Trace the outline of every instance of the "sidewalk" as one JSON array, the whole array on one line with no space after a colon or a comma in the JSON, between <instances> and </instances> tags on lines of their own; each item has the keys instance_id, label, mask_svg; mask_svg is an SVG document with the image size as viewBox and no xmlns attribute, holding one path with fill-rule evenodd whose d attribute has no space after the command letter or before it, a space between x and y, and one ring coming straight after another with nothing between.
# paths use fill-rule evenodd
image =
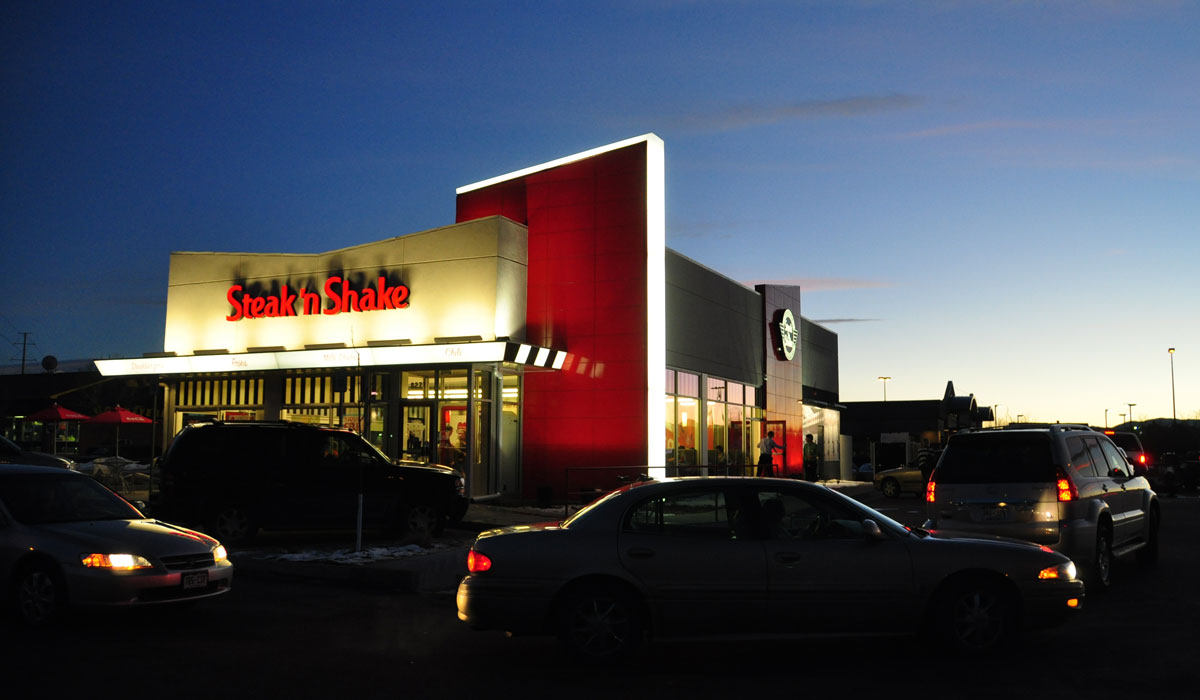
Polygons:
<instances>
[{"instance_id":1,"label":"sidewalk","mask_svg":"<svg viewBox=\"0 0 1200 700\"><path fill-rule=\"evenodd\" d=\"M406 593L423 593L453 591L466 573L467 552L478 533L491 528L562 520L567 509L562 505L546 508L523 504L505 504L498 502L472 503L463 521L449 527L428 546L370 539L357 551L340 536L335 541L304 545L268 543L231 554L236 576L259 577L286 577L325 581L337 584ZM850 495L874 488L871 483L833 480L821 483Z\"/></svg>"}]
</instances>

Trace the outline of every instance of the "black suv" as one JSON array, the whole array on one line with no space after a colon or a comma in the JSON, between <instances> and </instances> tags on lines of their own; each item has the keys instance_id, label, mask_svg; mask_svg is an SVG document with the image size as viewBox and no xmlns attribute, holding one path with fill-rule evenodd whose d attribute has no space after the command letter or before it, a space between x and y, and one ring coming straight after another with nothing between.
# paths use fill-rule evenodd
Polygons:
<instances>
[{"instance_id":1,"label":"black suv","mask_svg":"<svg viewBox=\"0 0 1200 700\"><path fill-rule=\"evenodd\" d=\"M461 473L446 466L395 463L357 433L288 422L215 422L190 425L180 432L165 455L156 462L157 493L151 496L150 509L155 518L199 525L210 534L228 543L247 543L260 529L297 529L352 528L356 525L361 493L363 525L422 539L440 533L447 520L461 520L468 506Z\"/></svg>"}]
</instances>

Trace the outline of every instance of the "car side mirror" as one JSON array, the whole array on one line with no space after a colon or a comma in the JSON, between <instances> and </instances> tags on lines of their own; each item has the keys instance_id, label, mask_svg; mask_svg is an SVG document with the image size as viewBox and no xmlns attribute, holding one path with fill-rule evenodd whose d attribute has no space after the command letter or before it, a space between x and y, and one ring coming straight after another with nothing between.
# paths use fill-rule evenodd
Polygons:
<instances>
[{"instance_id":1,"label":"car side mirror","mask_svg":"<svg viewBox=\"0 0 1200 700\"><path fill-rule=\"evenodd\" d=\"M869 541L876 541L885 539L882 530L876 521L872 519L864 519L862 522L863 530L865 539Z\"/></svg>"}]
</instances>

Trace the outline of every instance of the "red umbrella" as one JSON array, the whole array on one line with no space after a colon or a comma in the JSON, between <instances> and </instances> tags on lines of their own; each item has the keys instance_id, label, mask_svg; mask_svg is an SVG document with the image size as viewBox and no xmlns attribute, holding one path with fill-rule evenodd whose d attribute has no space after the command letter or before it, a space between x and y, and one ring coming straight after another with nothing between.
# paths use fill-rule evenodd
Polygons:
<instances>
[{"instance_id":1,"label":"red umbrella","mask_svg":"<svg viewBox=\"0 0 1200 700\"><path fill-rule=\"evenodd\" d=\"M125 409L117 405L113 409L100 413L87 420L91 423L116 424L116 445L114 449L114 455L119 457L119 432L121 424L142 424L153 423L152 419Z\"/></svg>"},{"instance_id":2,"label":"red umbrella","mask_svg":"<svg viewBox=\"0 0 1200 700\"><path fill-rule=\"evenodd\" d=\"M152 419L136 413L127 410L117 405L113 409L100 413L87 420L88 422L114 424L149 423L153 423Z\"/></svg>"},{"instance_id":3,"label":"red umbrella","mask_svg":"<svg viewBox=\"0 0 1200 700\"><path fill-rule=\"evenodd\" d=\"M56 403L49 407L38 411L26 416L26 420L42 422L83 421L90 420L87 415L62 407Z\"/></svg>"}]
</instances>

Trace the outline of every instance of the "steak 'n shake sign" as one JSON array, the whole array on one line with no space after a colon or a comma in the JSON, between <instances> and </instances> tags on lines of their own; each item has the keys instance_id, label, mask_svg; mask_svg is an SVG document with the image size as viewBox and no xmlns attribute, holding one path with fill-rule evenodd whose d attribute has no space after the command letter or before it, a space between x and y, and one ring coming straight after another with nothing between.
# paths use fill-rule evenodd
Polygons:
<instances>
[{"instance_id":1,"label":"steak 'n shake sign","mask_svg":"<svg viewBox=\"0 0 1200 700\"><path fill-rule=\"evenodd\" d=\"M324 282L322 293L302 287L290 294L288 285L282 285L278 293L259 296L247 293L241 284L231 285L226 292L226 299L233 311L224 320L232 322L247 319L323 314L334 315L341 313L397 309L408 308L409 288L402 284L389 287L385 276L379 276L377 286L358 289L351 288L349 281L339 276L331 276Z\"/></svg>"},{"instance_id":2,"label":"steak 'n shake sign","mask_svg":"<svg viewBox=\"0 0 1200 700\"><path fill-rule=\"evenodd\" d=\"M524 226L499 215L319 253L241 253L180 251L171 253L164 332L163 351L178 356L230 356L248 352L311 351L316 346L340 346L348 348L443 344L446 338L523 339L526 329L527 231ZM305 362L324 362L304 354ZM234 371L218 367L209 371Z\"/></svg>"}]
</instances>

